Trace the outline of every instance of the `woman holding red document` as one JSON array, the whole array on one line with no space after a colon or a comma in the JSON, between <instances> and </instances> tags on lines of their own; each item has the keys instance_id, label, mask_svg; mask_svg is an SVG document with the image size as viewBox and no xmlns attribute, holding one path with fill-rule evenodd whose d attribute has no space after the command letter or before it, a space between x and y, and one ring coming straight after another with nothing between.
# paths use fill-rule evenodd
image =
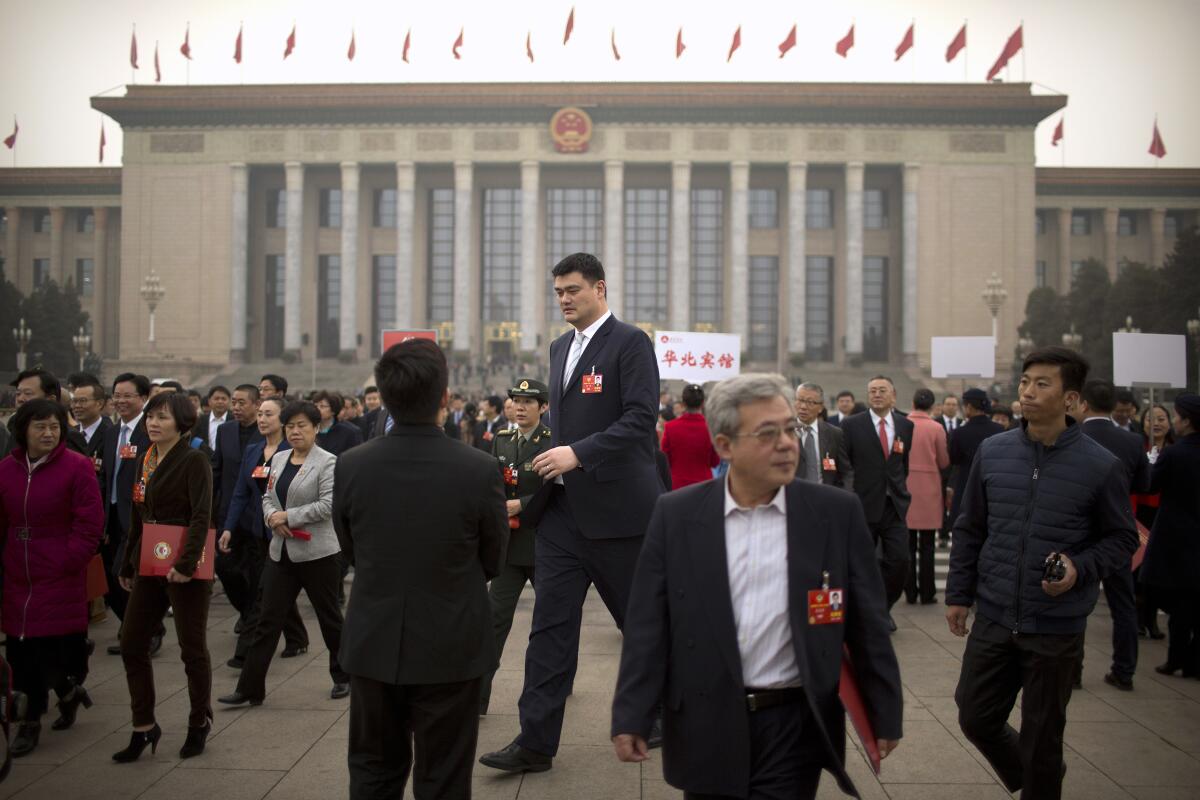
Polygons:
<instances>
[{"instance_id":1,"label":"woman holding red document","mask_svg":"<svg viewBox=\"0 0 1200 800\"><path fill-rule=\"evenodd\" d=\"M119 582L131 593L121 635L121 648L131 699L133 726L129 747L113 755L115 762L135 761L148 744L154 753L163 732L154 718L155 688L149 649L150 638L161 624L169 605L174 611L174 622L187 678L191 709L186 740L179 753L182 759L202 754L211 725L211 670L206 635L212 580L192 579L204 552L211 517L212 473L208 457L200 450L189 448L185 438L197 421L197 415L186 395L169 391L152 397L144 409L149 448L137 458L133 496L133 513ZM139 574L144 524L185 527L172 566L164 578Z\"/></svg>"}]
</instances>

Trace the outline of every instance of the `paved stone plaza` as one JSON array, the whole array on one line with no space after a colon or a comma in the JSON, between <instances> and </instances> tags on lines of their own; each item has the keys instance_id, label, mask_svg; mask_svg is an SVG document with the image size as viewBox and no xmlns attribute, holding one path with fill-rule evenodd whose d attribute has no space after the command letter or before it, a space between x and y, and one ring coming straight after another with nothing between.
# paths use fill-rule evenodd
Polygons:
<instances>
[{"instance_id":1,"label":"paved stone plaza","mask_svg":"<svg viewBox=\"0 0 1200 800\"><path fill-rule=\"evenodd\" d=\"M98 646L88 684L97 705L81 712L76 727L65 733L50 731L48 716L38 751L19 761L0 791L0 798L67 800L116 800L120 798L328 800L347 796L346 750L349 700L330 701L327 663L311 608L301 601L313 645L306 656L272 663L266 704L253 710L216 707L213 733L205 755L182 763L177 754L184 737L187 695L173 630L155 662L163 740L155 757L147 751L137 764L116 766L109 757L129 740L128 694L120 660L102 652L114 640L116 625L111 619L91 629ZM1065 798L1171 800L1200 797L1200 681L1159 677L1151 668L1165 659L1164 643L1143 641L1135 693L1122 693L1104 684L1111 624L1102 604L1090 623L1083 690L1072 697L1066 734L1068 771ZM895 615L900 629L894 636L905 689L905 738L876 780L852 748L849 769L864 798L989 800L1008 796L958 730L953 694L963 642L948 634L940 606L907 606L901 602ZM520 777L476 767L475 797L532 800L654 800L681 796L663 782L657 757L645 765L618 764L608 742L610 704L621 640L594 591L586 607L579 671L567 714L562 746L551 772ZM507 745L518 729L516 710L533 594L525 592L492 697L492 713L480 722L479 752ZM213 697L233 689L237 675L223 663L232 654L234 611L219 594L212 607L209 643L215 665ZM821 798L842 797L830 779L823 781Z\"/></svg>"}]
</instances>

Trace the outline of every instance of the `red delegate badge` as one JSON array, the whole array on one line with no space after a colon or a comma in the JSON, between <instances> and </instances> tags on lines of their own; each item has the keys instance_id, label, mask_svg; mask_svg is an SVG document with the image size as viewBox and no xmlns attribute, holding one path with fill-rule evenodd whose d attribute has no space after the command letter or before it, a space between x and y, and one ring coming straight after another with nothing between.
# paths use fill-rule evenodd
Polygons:
<instances>
[{"instance_id":1,"label":"red delegate badge","mask_svg":"<svg viewBox=\"0 0 1200 800\"><path fill-rule=\"evenodd\" d=\"M122 459L135 459L137 456L138 450L136 445L127 444L121 447L119 451L119 457Z\"/></svg>"},{"instance_id":2,"label":"red delegate badge","mask_svg":"<svg viewBox=\"0 0 1200 800\"><path fill-rule=\"evenodd\" d=\"M844 616L844 592L840 589L817 589L808 591L808 621L810 625L842 623Z\"/></svg>"},{"instance_id":3,"label":"red delegate badge","mask_svg":"<svg viewBox=\"0 0 1200 800\"><path fill-rule=\"evenodd\" d=\"M265 465L260 465L254 469L252 473L252 478L259 479L268 478L270 474L270 468Z\"/></svg>"},{"instance_id":4,"label":"red delegate badge","mask_svg":"<svg viewBox=\"0 0 1200 800\"><path fill-rule=\"evenodd\" d=\"M837 467L835 459L827 455L822 461L823 470L827 472L837 472Z\"/></svg>"},{"instance_id":5,"label":"red delegate badge","mask_svg":"<svg viewBox=\"0 0 1200 800\"><path fill-rule=\"evenodd\" d=\"M602 387L603 375L594 373L582 375L582 394L595 394L602 393Z\"/></svg>"},{"instance_id":6,"label":"red delegate badge","mask_svg":"<svg viewBox=\"0 0 1200 800\"><path fill-rule=\"evenodd\" d=\"M144 503L145 499L146 487L144 481L139 481L132 487L132 501L138 503Z\"/></svg>"}]
</instances>

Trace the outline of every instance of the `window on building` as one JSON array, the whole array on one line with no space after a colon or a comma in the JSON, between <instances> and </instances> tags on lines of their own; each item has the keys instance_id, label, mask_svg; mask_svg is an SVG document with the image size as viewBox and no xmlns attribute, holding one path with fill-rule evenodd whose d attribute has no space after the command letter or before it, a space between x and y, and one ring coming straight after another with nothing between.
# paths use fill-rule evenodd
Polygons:
<instances>
[{"instance_id":1,"label":"window on building","mask_svg":"<svg viewBox=\"0 0 1200 800\"><path fill-rule=\"evenodd\" d=\"M808 256L806 260L806 272L805 279L806 289L805 302L806 310L805 351L807 359L813 361L832 361L833 354L833 258L826 256Z\"/></svg>"},{"instance_id":2,"label":"window on building","mask_svg":"<svg viewBox=\"0 0 1200 800\"><path fill-rule=\"evenodd\" d=\"M889 354L888 319L888 261L887 257L868 256L863 258L863 306L862 315L863 355L865 361L887 361Z\"/></svg>"},{"instance_id":3,"label":"window on building","mask_svg":"<svg viewBox=\"0 0 1200 800\"><path fill-rule=\"evenodd\" d=\"M749 358L753 361L775 361L778 355L779 281L778 256L751 256L749 260L749 291L748 302L749 324Z\"/></svg>"},{"instance_id":4,"label":"window on building","mask_svg":"<svg viewBox=\"0 0 1200 800\"><path fill-rule=\"evenodd\" d=\"M1046 213L1040 210L1035 213L1035 231L1038 236L1044 235L1046 230Z\"/></svg>"},{"instance_id":5,"label":"window on building","mask_svg":"<svg viewBox=\"0 0 1200 800\"><path fill-rule=\"evenodd\" d=\"M453 320L454 268L454 189L430 189L429 196L429 244L427 294L427 315L430 326Z\"/></svg>"},{"instance_id":6,"label":"window on building","mask_svg":"<svg viewBox=\"0 0 1200 800\"><path fill-rule=\"evenodd\" d=\"M76 260L75 273L75 283L77 291L80 297L92 297L94 294L94 260L91 258L81 258Z\"/></svg>"},{"instance_id":7,"label":"window on building","mask_svg":"<svg viewBox=\"0 0 1200 800\"><path fill-rule=\"evenodd\" d=\"M554 323L562 323L561 313L553 289L553 278L549 272L556 264L568 255L578 252L600 253L602 245L603 191L597 188L548 188L545 195L545 245L546 265L545 320Z\"/></svg>"},{"instance_id":8,"label":"window on building","mask_svg":"<svg viewBox=\"0 0 1200 800\"><path fill-rule=\"evenodd\" d=\"M38 289L44 287L49 279L49 258L35 258L33 261L33 288Z\"/></svg>"},{"instance_id":9,"label":"window on building","mask_svg":"<svg viewBox=\"0 0 1200 800\"><path fill-rule=\"evenodd\" d=\"M342 224L342 191L338 189L321 189L319 193L319 225L323 228L340 228Z\"/></svg>"},{"instance_id":10,"label":"window on building","mask_svg":"<svg viewBox=\"0 0 1200 800\"><path fill-rule=\"evenodd\" d=\"M1119 212L1118 217L1118 236L1123 237L1137 236L1137 220L1135 212Z\"/></svg>"},{"instance_id":11,"label":"window on building","mask_svg":"<svg viewBox=\"0 0 1200 800\"><path fill-rule=\"evenodd\" d=\"M1164 237L1169 245L1178 237L1181 226L1178 214L1167 213L1164 218Z\"/></svg>"},{"instance_id":12,"label":"window on building","mask_svg":"<svg viewBox=\"0 0 1200 800\"><path fill-rule=\"evenodd\" d=\"M1035 288L1041 288L1047 286L1047 262L1044 260L1037 260L1035 266Z\"/></svg>"},{"instance_id":13,"label":"window on building","mask_svg":"<svg viewBox=\"0 0 1200 800\"><path fill-rule=\"evenodd\" d=\"M286 272L284 256L276 254L267 254L265 264L264 329L264 358L277 358L282 356L284 351L284 329L286 294Z\"/></svg>"},{"instance_id":14,"label":"window on building","mask_svg":"<svg viewBox=\"0 0 1200 800\"><path fill-rule=\"evenodd\" d=\"M1128 270L1129 262L1127 258L1122 257L1118 261L1116 268L1116 275L1118 279Z\"/></svg>"},{"instance_id":15,"label":"window on building","mask_svg":"<svg viewBox=\"0 0 1200 800\"><path fill-rule=\"evenodd\" d=\"M749 194L749 228L754 229L777 229L779 225L778 202L778 192L774 189L750 189Z\"/></svg>"},{"instance_id":16,"label":"window on building","mask_svg":"<svg viewBox=\"0 0 1200 800\"><path fill-rule=\"evenodd\" d=\"M266 194L266 228L286 228L286 206L287 194L285 189L267 189Z\"/></svg>"},{"instance_id":17,"label":"window on building","mask_svg":"<svg viewBox=\"0 0 1200 800\"><path fill-rule=\"evenodd\" d=\"M828 229L833 227L833 193L831 189L807 189L806 194L806 225L808 229Z\"/></svg>"},{"instance_id":18,"label":"window on building","mask_svg":"<svg viewBox=\"0 0 1200 800\"><path fill-rule=\"evenodd\" d=\"M887 200L887 191L880 189L866 189L863 194L864 206L864 228L868 230L880 230L888 228Z\"/></svg>"},{"instance_id":19,"label":"window on building","mask_svg":"<svg viewBox=\"0 0 1200 800\"><path fill-rule=\"evenodd\" d=\"M663 188L625 189L625 313L631 322L660 325L666 323L668 314L669 190Z\"/></svg>"},{"instance_id":20,"label":"window on building","mask_svg":"<svg viewBox=\"0 0 1200 800\"><path fill-rule=\"evenodd\" d=\"M374 191L373 219L373 226L377 228L395 228L397 215L397 191L393 189L382 189Z\"/></svg>"},{"instance_id":21,"label":"window on building","mask_svg":"<svg viewBox=\"0 0 1200 800\"><path fill-rule=\"evenodd\" d=\"M691 284L690 315L693 325L711 325L720 331L723 319L723 296L724 226L723 189L693 189L691 193ZM751 205L751 221L755 217Z\"/></svg>"},{"instance_id":22,"label":"window on building","mask_svg":"<svg viewBox=\"0 0 1200 800\"><path fill-rule=\"evenodd\" d=\"M317 353L319 357L336 357L340 352L340 324L341 270L340 255L318 255L318 308Z\"/></svg>"},{"instance_id":23,"label":"window on building","mask_svg":"<svg viewBox=\"0 0 1200 800\"><path fill-rule=\"evenodd\" d=\"M1082 260L1072 260L1070 266L1072 282L1077 277L1082 268L1084 261Z\"/></svg>"},{"instance_id":24,"label":"window on building","mask_svg":"<svg viewBox=\"0 0 1200 800\"><path fill-rule=\"evenodd\" d=\"M1077 236L1085 236L1091 234L1091 213L1087 211L1073 211L1071 217L1071 234Z\"/></svg>"},{"instance_id":25,"label":"window on building","mask_svg":"<svg viewBox=\"0 0 1200 800\"><path fill-rule=\"evenodd\" d=\"M78 233L93 233L95 229L95 218L93 210L81 209L76 214L76 229Z\"/></svg>"},{"instance_id":26,"label":"window on building","mask_svg":"<svg viewBox=\"0 0 1200 800\"><path fill-rule=\"evenodd\" d=\"M50 211L43 209L33 211L33 227L34 233L50 233L52 226Z\"/></svg>"},{"instance_id":27,"label":"window on building","mask_svg":"<svg viewBox=\"0 0 1200 800\"><path fill-rule=\"evenodd\" d=\"M373 279L372 332L371 353L377 357L381 354L382 330L394 328L396 321L397 302L396 293L396 255L374 255L373 260Z\"/></svg>"},{"instance_id":28,"label":"window on building","mask_svg":"<svg viewBox=\"0 0 1200 800\"><path fill-rule=\"evenodd\" d=\"M516 188L485 189L483 193L482 302L483 320L490 322L516 321L520 319L521 204L521 190Z\"/></svg>"}]
</instances>

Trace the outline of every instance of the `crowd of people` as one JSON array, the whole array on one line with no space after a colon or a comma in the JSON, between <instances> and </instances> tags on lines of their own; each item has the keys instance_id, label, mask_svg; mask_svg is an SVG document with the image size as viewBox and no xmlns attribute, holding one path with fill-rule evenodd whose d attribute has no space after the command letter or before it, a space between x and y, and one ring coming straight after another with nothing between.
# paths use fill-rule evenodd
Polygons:
<instances>
[{"instance_id":1,"label":"crowd of people","mask_svg":"<svg viewBox=\"0 0 1200 800\"><path fill-rule=\"evenodd\" d=\"M1138 413L1134 395L1087 376L1087 361L1063 347L1038 350L1025 358L1016 402L1002 405L977 388L941 398L921 387L902 410L893 381L882 374L866 382L864 403L844 389L829 401L822 386L755 373L682 390L678 401L662 388L650 339L609 312L603 265L592 255L575 253L553 269L556 296L571 330L551 345L547 380L519 376L504 397L452 394L446 358L434 343L416 339L388 349L375 366L375 384L350 397L326 389L301 398L281 375L203 392L125 372L106 385L85 372L60 380L41 369L23 370L14 382L18 409L0 435L0 513L4 571L0 621L15 687L29 699L10 749L19 757L36 750L52 689L58 701L53 731L68 729L88 706L89 622L113 614L120 630L105 652L123 659L133 731L114 761L132 762L161 742L153 673L168 619L174 625L191 703L179 752L181 759L203 754L213 717L208 611L217 581L237 615L232 667L241 676L217 701L232 706L264 704L271 661L305 654L310 642L297 602L303 589L327 648L332 700L350 696L349 790L353 798L399 796L411 776L416 797L468 797L479 727L520 596L531 583L535 601L514 739L478 761L499 771L526 772L552 769L578 662L583 601L593 585L625 640L611 718L616 757L636 762L661 745L665 778L692 797L812 797L823 768L853 792L844 764L844 717L837 692L844 644L884 758L902 739L900 672L890 639L895 603L937 603L934 550L951 548L945 599L948 629L968 639L956 698L963 732L1022 797L1059 797L1066 705L1081 676L1084 630L1102 585L1114 623L1109 686L1132 692L1139 636L1159 638L1158 609L1168 611L1169 655L1157 672L1200 678L1200 556L1195 486L1200 482L1200 397L1186 394ZM1020 734L1006 722L1019 690L1024 693Z\"/></svg>"}]
</instances>

